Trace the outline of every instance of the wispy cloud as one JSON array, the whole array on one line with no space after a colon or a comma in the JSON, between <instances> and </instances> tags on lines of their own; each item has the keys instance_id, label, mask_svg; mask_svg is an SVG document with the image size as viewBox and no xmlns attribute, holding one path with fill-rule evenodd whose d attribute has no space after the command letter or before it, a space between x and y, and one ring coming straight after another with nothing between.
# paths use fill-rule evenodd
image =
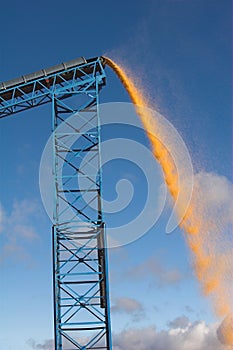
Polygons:
<instances>
[{"instance_id":1,"label":"wispy cloud","mask_svg":"<svg viewBox=\"0 0 233 350\"><path fill-rule=\"evenodd\" d=\"M179 328L183 329L189 326L189 322L190 324L188 317L184 315L183 315L181 316L180 316L169 322L168 321L168 326L171 328L175 328L173 329Z\"/></svg>"},{"instance_id":2,"label":"wispy cloud","mask_svg":"<svg viewBox=\"0 0 233 350\"><path fill-rule=\"evenodd\" d=\"M194 313L194 309L188 305L185 306L185 311L189 313Z\"/></svg>"},{"instance_id":3,"label":"wispy cloud","mask_svg":"<svg viewBox=\"0 0 233 350\"><path fill-rule=\"evenodd\" d=\"M31 347L32 349L39 350L50 350L54 349L54 341L52 339L48 340L46 340L42 343L36 343L36 341L32 339L30 339L27 341L27 345Z\"/></svg>"},{"instance_id":4,"label":"wispy cloud","mask_svg":"<svg viewBox=\"0 0 233 350\"><path fill-rule=\"evenodd\" d=\"M25 247L29 242L29 244L40 238L36 231L35 223L38 218L40 210L40 207L37 201L33 200L24 199L24 200L14 202L11 211L6 211L0 203L0 232L2 244L0 250L1 255L0 262L2 262L8 258L13 256L19 260L26 260L30 257Z\"/></svg>"},{"instance_id":5,"label":"wispy cloud","mask_svg":"<svg viewBox=\"0 0 233 350\"><path fill-rule=\"evenodd\" d=\"M4 217L5 215L3 207L0 202L0 234L2 232L3 228Z\"/></svg>"},{"instance_id":6,"label":"wispy cloud","mask_svg":"<svg viewBox=\"0 0 233 350\"><path fill-rule=\"evenodd\" d=\"M177 283L181 281L184 277L184 276L182 272L175 268L171 268L171 269L162 264L157 258L152 256L150 258L131 269L126 272L128 277L132 279L144 279L147 277L153 277L154 281L160 286L163 286Z\"/></svg>"}]
</instances>

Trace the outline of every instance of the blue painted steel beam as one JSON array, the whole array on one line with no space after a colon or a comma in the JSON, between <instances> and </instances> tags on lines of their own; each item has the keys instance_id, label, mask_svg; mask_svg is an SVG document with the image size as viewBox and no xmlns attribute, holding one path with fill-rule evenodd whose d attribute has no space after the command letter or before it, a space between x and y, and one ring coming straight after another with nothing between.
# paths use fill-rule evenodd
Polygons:
<instances>
[{"instance_id":1,"label":"blue painted steel beam","mask_svg":"<svg viewBox=\"0 0 233 350\"><path fill-rule=\"evenodd\" d=\"M7 88L4 87L6 83L0 83L0 118L4 117L47 103L52 102L52 95L58 88L62 93L59 100L69 97L69 93L76 91L78 93L88 93L91 87L97 79L99 86L103 86L105 83L104 62L102 58L98 58L70 68L65 68L62 70L48 74L48 75L33 79L29 81L21 82ZM24 80L15 79L11 82Z\"/></svg>"},{"instance_id":2,"label":"blue painted steel beam","mask_svg":"<svg viewBox=\"0 0 233 350\"><path fill-rule=\"evenodd\" d=\"M74 67L66 68L41 77L22 83L18 80L16 84L5 89L6 84L0 84L0 118L8 116L47 103L52 103L53 143L54 206L53 245L54 312L55 350L93 350L97 349L112 350L107 257L105 226L103 220L101 198L102 184L101 167L99 97L99 92L105 83L104 63L102 58L96 58ZM80 124L78 130L76 125L70 117L75 117L76 121ZM79 176L84 179L81 188L78 182ZM87 155L92 155L86 163L82 162ZM79 139L72 144L69 140L74 137ZM66 130L61 129L65 122ZM88 126L88 130L82 131ZM93 208L89 208L90 203Z\"/></svg>"}]
</instances>

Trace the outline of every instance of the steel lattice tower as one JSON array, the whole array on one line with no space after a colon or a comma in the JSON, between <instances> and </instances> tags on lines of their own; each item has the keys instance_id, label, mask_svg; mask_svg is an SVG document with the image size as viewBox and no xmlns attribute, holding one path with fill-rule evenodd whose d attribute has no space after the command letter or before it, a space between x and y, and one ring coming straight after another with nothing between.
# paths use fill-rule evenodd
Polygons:
<instances>
[{"instance_id":1,"label":"steel lattice tower","mask_svg":"<svg viewBox=\"0 0 233 350\"><path fill-rule=\"evenodd\" d=\"M87 60L81 58L0 84L0 118L50 102L52 106L53 138L54 214L53 243L54 309L55 350L63 350L112 349L110 322L106 241L101 202L101 162L100 139L99 93L105 82L104 62L102 58Z\"/></svg>"}]
</instances>

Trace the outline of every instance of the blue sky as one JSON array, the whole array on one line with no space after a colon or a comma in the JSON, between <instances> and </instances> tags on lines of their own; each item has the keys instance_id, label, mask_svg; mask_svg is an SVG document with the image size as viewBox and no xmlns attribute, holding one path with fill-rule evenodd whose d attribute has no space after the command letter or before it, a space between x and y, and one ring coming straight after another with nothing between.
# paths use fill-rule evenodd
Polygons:
<instances>
[{"instance_id":1,"label":"blue sky","mask_svg":"<svg viewBox=\"0 0 233 350\"><path fill-rule=\"evenodd\" d=\"M228 182L232 180L232 132L231 128L232 108L232 51L232 6L230 0L175 0L115 1L87 2L71 0L63 1L12 1L1 4L0 82L81 56L89 58L105 54L123 62L138 76L154 105L178 130L190 152L195 170L225 176ZM1 282L0 299L1 327L0 348L6 350L50 349L48 343L53 336L52 319L51 224L43 208L40 197L38 178L40 158L51 131L50 105L1 120L0 127L0 209L4 219L0 227L0 278ZM195 330L195 325L202 325L198 329L205 330L203 322L210 325L216 321L210 301L202 296L199 285L193 275L189 253L182 232L178 229L171 235L165 235L165 228L170 212L168 205L160 220L149 232L136 242L109 252L112 309L112 325L118 350L131 350L132 342L126 346L123 342L125 331L130 343L132 332L136 329L152 342L139 348L157 350L153 327L158 329L158 341L162 340L162 330L170 333L172 325L168 323L181 316L190 320L189 331ZM114 199L116 180L126 174L135 186L145 186L142 174L128 164L119 163L105 168L104 176L104 190L107 199ZM106 67L107 83L100 96L100 102L129 102L129 98L114 74ZM129 212L123 212L122 220L138 212L139 198L143 198L143 190L136 195ZM130 131L130 137L148 145L146 138L135 131ZM198 346L198 350L208 349L208 342ZM107 223L114 224L114 218L106 217ZM123 128L119 133L127 136L127 129ZM163 178L157 173L158 182ZM124 169L116 174L116 168Z\"/></svg>"}]
</instances>

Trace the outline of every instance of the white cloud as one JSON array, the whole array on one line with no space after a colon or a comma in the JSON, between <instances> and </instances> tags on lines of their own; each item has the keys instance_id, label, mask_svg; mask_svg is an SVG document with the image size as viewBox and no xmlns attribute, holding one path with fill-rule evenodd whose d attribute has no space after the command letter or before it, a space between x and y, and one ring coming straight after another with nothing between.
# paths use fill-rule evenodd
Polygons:
<instances>
[{"instance_id":1,"label":"white cloud","mask_svg":"<svg viewBox=\"0 0 233 350\"><path fill-rule=\"evenodd\" d=\"M224 350L228 349L219 343L216 334L216 325L207 326L203 320L192 324L190 323L185 327L183 326L179 328L170 328L167 330L158 331L153 326L141 329L128 329L114 336L114 350L165 350Z\"/></svg>"},{"instance_id":2,"label":"white cloud","mask_svg":"<svg viewBox=\"0 0 233 350\"><path fill-rule=\"evenodd\" d=\"M135 300L135 299L124 297L119 298L115 299L115 302L112 308L112 311L115 312L122 312L131 313L137 311L139 311L143 309L142 304Z\"/></svg>"},{"instance_id":3,"label":"white cloud","mask_svg":"<svg viewBox=\"0 0 233 350\"><path fill-rule=\"evenodd\" d=\"M233 268L232 251L233 237L232 233L233 215L233 185L227 178L214 173L201 172L195 175L193 194L190 209L184 222L187 232L192 228L194 234L188 234L183 236L188 240L188 244L191 248L194 269L201 283L203 293L210 296L217 314L221 315L229 313L232 306L232 295L233 277L232 272ZM203 261L210 261L203 269Z\"/></svg>"},{"instance_id":4,"label":"white cloud","mask_svg":"<svg viewBox=\"0 0 233 350\"><path fill-rule=\"evenodd\" d=\"M214 173L201 172L195 175L194 192L194 201L201 205L200 210L202 210L203 214L215 221L218 226L225 226L233 223L233 199L232 195L233 191L233 186L231 182L224 176L219 175Z\"/></svg>"},{"instance_id":5,"label":"white cloud","mask_svg":"<svg viewBox=\"0 0 233 350\"><path fill-rule=\"evenodd\" d=\"M125 313L132 316L132 321L135 322L140 320L145 316L144 309L141 303L138 301L132 298L124 297L119 297L121 298L116 298L114 303L112 307L111 306L111 311L114 313Z\"/></svg>"},{"instance_id":6,"label":"white cloud","mask_svg":"<svg viewBox=\"0 0 233 350\"><path fill-rule=\"evenodd\" d=\"M113 350L192 350L230 350L230 347L225 346L220 343L217 337L216 332L218 326L216 324L208 325L203 321L199 321L192 323L187 320L186 324L184 323L178 325L177 321L179 318L169 323L170 327L166 330L157 331L156 327L152 326L143 328L135 328L127 329L117 334L113 334ZM43 343L37 343L31 339L27 343L32 349L41 350L53 350L53 340L48 340ZM65 346L64 350L66 350Z\"/></svg>"}]
</instances>

